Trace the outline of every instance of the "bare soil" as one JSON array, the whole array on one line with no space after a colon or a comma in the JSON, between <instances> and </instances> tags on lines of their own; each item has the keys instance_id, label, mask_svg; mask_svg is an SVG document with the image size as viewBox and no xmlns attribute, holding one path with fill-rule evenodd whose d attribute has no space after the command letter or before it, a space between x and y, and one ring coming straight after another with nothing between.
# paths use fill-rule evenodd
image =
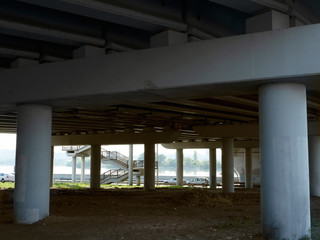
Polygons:
<instances>
[{"instance_id":1,"label":"bare soil","mask_svg":"<svg viewBox=\"0 0 320 240\"><path fill-rule=\"evenodd\" d=\"M208 189L158 189L152 192L145 192L141 189L118 189L94 191L90 190L62 190L52 189L51 194L51 203L50 208L51 214L48 218L31 225L19 225L13 223L13 190L0 190L0 237L7 240L16 239L45 239L74 240L135 239L139 240L150 239L257 239L262 239L260 223L260 195L258 189L249 191L242 190L232 194L224 194ZM312 198L313 221L317 222L320 218L320 203L319 198Z\"/></svg>"}]
</instances>

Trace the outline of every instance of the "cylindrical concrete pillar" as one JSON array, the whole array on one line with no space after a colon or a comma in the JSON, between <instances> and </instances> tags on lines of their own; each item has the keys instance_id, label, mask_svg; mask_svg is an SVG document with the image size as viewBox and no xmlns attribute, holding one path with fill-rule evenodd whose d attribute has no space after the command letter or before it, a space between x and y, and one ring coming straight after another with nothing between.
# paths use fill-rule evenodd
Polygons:
<instances>
[{"instance_id":1,"label":"cylindrical concrete pillar","mask_svg":"<svg viewBox=\"0 0 320 240\"><path fill-rule=\"evenodd\" d=\"M51 155L50 170L50 187L53 187L54 177L54 146L51 146Z\"/></svg>"},{"instance_id":2,"label":"cylindrical concrete pillar","mask_svg":"<svg viewBox=\"0 0 320 240\"><path fill-rule=\"evenodd\" d=\"M129 186L132 186L133 184L133 146L131 143L129 146L129 153L128 168L128 182Z\"/></svg>"},{"instance_id":3,"label":"cylindrical concrete pillar","mask_svg":"<svg viewBox=\"0 0 320 240\"><path fill-rule=\"evenodd\" d=\"M17 135L16 156L16 172L14 198L14 211L15 221L18 223L31 224L40 220L48 216L49 214L50 163L51 153L51 136L52 110L50 106L26 104L28 105L20 105L18 108Z\"/></svg>"},{"instance_id":4,"label":"cylindrical concrete pillar","mask_svg":"<svg viewBox=\"0 0 320 240\"><path fill-rule=\"evenodd\" d=\"M177 167L176 172L177 180L176 185L179 186L183 186L183 149L177 149L176 151Z\"/></svg>"},{"instance_id":5,"label":"cylindrical concrete pillar","mask_svg":"<svg viewBox=\"0 0 320 240\"><path fill-rule=\"evenodd\" d=\"M90 188L93 189L99 189L100 187L100 183L101 165L101 145L91 145L91 157L90 176Z\"/></svg>"},{"instance_id":6,"label":"cylindrical concrete pillar","mask_svg":"<svg viewBox=\"0 0 320 240\"><path fill-rule=\"evenodd\" d=\"M156 189L155 188L155 144L151 143L147 143L143 146L145 146L144 163L144 190L148 191Z\"/></svg>"},{"instance_id":7,"label":"cylindrical concrete pillar","mask_svg":"<svg viewBox=\"0 0 320 240\"><path fill-rule=\"evenodd\" d=\"M246 175L245 188L249 189L252 188L253 188L252 175L252 149L250 148L246 148L245 151L245 165L246 169L245 173Z\"/></svg>"},{"instance_id":8,"label":"cylindrical concrete pillar","mask_svg":"<svg viewBox=\"0 0 320 240\"><path fill-rule=\"evenodd\" d=\"M310 192L311 196L316 196L320 197L320 136L309 136L309 166L310 186Z\"/></svg>"},{"instance_id":9,"label":"cylindrical concrete pillar","mask_svg":"<svg viewBox=\"0 0 320 240\"><path fill-rule=\"evenodd\" d=\"M234 151L233 138L222 138L222 189L224 193L230 193L234 192Z\"/></svg>"},{"instance_id":10,"label":"cylindrical concrete pillar","mask_svg":"<svg viewBox=\"0 0 320 240\"><path fill-rule=\"evenodd\" d=\"M82 155L81 158L81 183L84 183L85 181L85 155Z\"/></svg>"},{"instance_id":11,"label":"cylindrical concrete pillar","mask_svg":"<svg viewBox=\"0 0 320 240\"><path fill-rule=\"evenodd\" d=\"M141 180L140 176L137 175L136 178L136 186L140 186L140 178Z\"/></svg>"},{"instance_id":12,"label":"cylindrical concrete pillar","mask_svg":"<svg viewBox=\"0 0 320 240\"><path fill-rule=\"evenodd\" d=\"M215 189L216 187L216 148L210 148L209 151L209 165L210 163L209 170L209 180L210 188Z\"/></svg>"},{"instance_id":13,"label":"cylindrical concrete pillar","mask_svg":"<svg viewBox=\"0 0 320 240\"><path fill-rule=\"evenodd\" d=\"M76 156L73 156L72 159L72 183L75 183L76 181L76 160L77 160Z\"/></svg>"},{"instance_id":14,"label":"cylindrical concrete pillar","mask_svg":"<svg viewBox=\"0 0 320 240\"><path fill-rule=\"evenodd\" d=\"M261 204L262 226L263 234L266 239L288 239L292 240L310 236L310 208L308 154L306 94L305 86L301 84L279 83L262 86L259 90L260 130L261 174Z\"/></svg>"}]
</instances>

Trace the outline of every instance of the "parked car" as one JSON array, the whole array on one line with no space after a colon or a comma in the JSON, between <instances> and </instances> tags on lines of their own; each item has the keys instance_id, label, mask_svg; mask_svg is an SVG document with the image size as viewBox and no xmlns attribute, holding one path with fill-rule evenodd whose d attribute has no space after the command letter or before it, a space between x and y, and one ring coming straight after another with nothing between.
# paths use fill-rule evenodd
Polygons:
<instances>
[{"instance_id":1,"label":"parked car","mask_svg":"<svg viewBox=\"0 0 320 240\"><path fill-rule=\"evenodd\" d=\"M6 174L8 173L0 173L0 180L2 183L7 182L14 182L15 180L15 175L10 173Z\"/></svg>"},{"instance_id":2,"label":"parked car","mask_svg":"<svg viewBox=\"0 0 320 240\"><path fill-rule=\"evenodd\" d=\"M177 180L177 178L175 177L168 180L166 180L165 179L164 184L176 184ZM187 182L184 178L183 180L183 184L187 184Z\"/></svg>"},{"instance_id":3,"label":"parked car","mask_svg":"<svg viewBox=\"0 0 320 240\"><path fill-rule=\"evenodd\" d=\"M193 185L197 185L208 186L209 184L209 180L206 178L194 178L187 182L187 184L193 186Z\"/></svg>"}]
</instances>

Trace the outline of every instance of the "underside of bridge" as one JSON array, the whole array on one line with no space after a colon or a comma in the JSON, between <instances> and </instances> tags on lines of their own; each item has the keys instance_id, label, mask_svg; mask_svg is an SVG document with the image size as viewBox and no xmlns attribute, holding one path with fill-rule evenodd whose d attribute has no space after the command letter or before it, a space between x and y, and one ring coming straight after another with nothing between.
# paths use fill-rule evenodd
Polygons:
<instances>
[{"instance_id":1,"label":"underside of bridge","mask_svg":"<svg viewBox=\"0 0 320 240\"><path fill-rule=\"evenodd\" d=\"M233 192L233 147L246 147L247 159L251 159L250 151L260 143L262 182L262 223L263 233L266 238L297 239L309 235L310 226L309 191L309 165L314 166L310 172L311 194L317 195L318 174L320 169L317 137L320 133L319 117L320 113L320 45L320 3L315 0L201 0L138 0L100 1L70 0L3 0L0 4L0 133L17 133L15 215L18 223L33 223L49 215L50 145L91 145L92 153L91 171L96 182L99 177L99 157L101 144L145 144L145 190L154 190L154 143L171 143L178 150L197 143L212 144L211 150L222 146L224 192ZM180 165L184 155L177 150L177 158ZM33 201L32 195L41 192L37 201ZM308 159L308 134L310 138L309 150L311 154ZM47 184L38 184L39 178ZM25 169L42 169L31 172Z\"/></svg>"}]
</instances>

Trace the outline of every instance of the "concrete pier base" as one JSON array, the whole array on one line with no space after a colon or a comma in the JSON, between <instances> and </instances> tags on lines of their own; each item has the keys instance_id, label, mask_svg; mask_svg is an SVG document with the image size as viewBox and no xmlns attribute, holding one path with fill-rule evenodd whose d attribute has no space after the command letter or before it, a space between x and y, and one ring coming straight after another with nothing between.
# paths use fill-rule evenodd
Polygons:
<instances>
[{"instance_id":1,"label":"concrete pier base","mask_svg":"<svg viewBox=\"0 0 320 240\"><path fill-rule=\"evenodd\" d=\"M154 190L155 188L155 144L151 143L146 143L145 145L144 164L144 190L147 191Z\"/></svg>"},{"instance_id":2,"label":"concrete pier base","mask_svg":"<svg viewBox=\"0 0 320 240\"><path fill-rule=\"evenodd\" d=\"M177 149L176 151L177 167L176 172L177 180L176 185L179 186L183 186L183 149Z\"/></svg>"},{"instance_id":3,"label":"concrete pier base","mask_svg":"<svg viewBox=\"0 0 320 240\"><path fill-rule=\"evenodd\" d=\"M234 191L234 155L233 138L222 138L222 188L224 193L233 193Z\"/></svg>"},{"instance_id":4,"label":"concrete pier base","mask_svg":"<svg viewBox=\"0 0 320 240\"><path fill-rule=\"evenodd\" d=\"M14 198L14 215L16 223L29 224L34 223L49 216L50 176L51 148L51 134L52 112L51 107L42 105L33 105L19 105L18 110L17 135L16 158L16 172Z\"/></svg>"},{"instance_id":5,"label":"concrete pier base","mask_svg":"<svg viewBox=\"0 0 320 240\"><path fill-rule=\"evenodd\" d=\"M266 85L261 87L259 92L260 116L260 139L261 161L261 204L262 226L263 234L266 239L285 239L296 240L306 237L310 237L310 204L309 185L308 152L307 125L306 92L305 86L300 84L280 83Z\"/></svg>"}]
</instances>

